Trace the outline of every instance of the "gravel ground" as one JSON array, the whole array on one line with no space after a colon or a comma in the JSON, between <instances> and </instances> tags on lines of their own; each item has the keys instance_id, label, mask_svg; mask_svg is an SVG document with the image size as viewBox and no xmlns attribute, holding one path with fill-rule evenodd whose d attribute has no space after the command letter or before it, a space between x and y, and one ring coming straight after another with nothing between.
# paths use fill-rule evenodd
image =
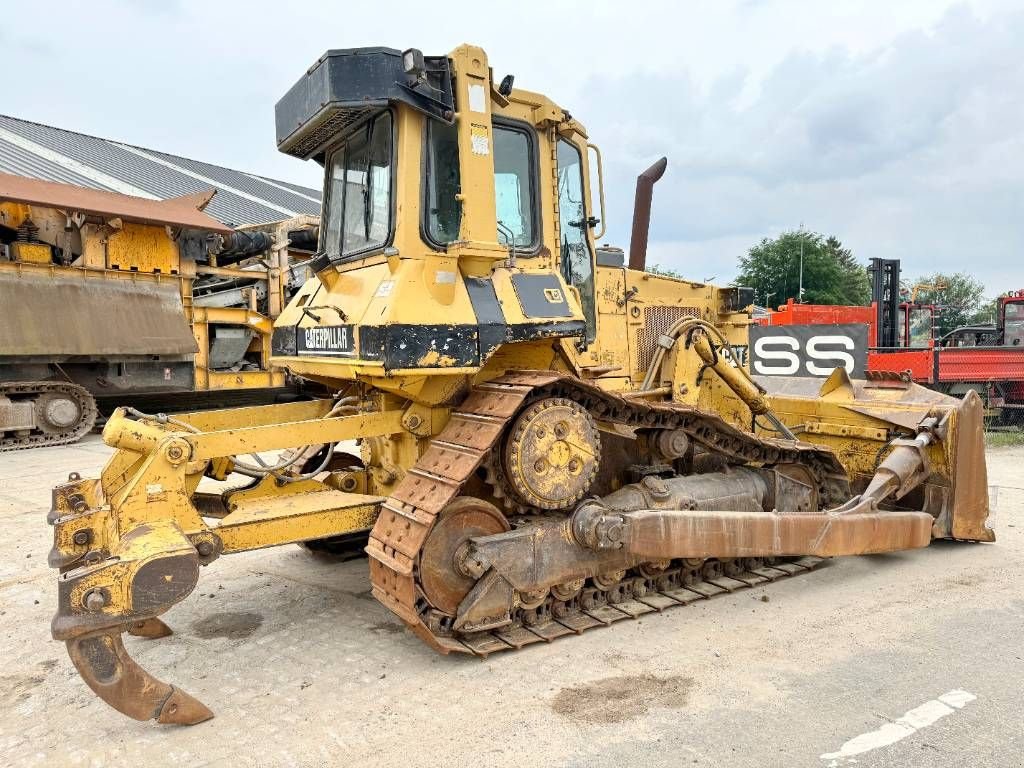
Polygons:
<instances>
[{"instance_id":1,"label":"gravel ground","mask_svg":"<svg viewBox=\"0 0 1024 768\"><path fill-rule=\"evenodd\" d=\"M1024 577L1024 447L991 449L988 455L998 541L993 545L937 544L921 552L836 560L806 575L483 661L436 656L370 597L365 561L334 564L309 557L296 546L232 555L203 570L198 590L164 616L176 634L161 641L126 640L130 650L147 669L197 696L216 712L214 720L191 728L170 728L127 720L96 699L78 679L62 647L48 637L55 600L55 574L45 564L51 533L45 521L51 487L73 470L94 474L110 452L95 436L75 446L0 455L0 653L0 764L22 766L233 766L398 765L465 766L871 766L1020 766L1024 736L1019 697L1024 675Z\"/></svg>"}]
</instances>

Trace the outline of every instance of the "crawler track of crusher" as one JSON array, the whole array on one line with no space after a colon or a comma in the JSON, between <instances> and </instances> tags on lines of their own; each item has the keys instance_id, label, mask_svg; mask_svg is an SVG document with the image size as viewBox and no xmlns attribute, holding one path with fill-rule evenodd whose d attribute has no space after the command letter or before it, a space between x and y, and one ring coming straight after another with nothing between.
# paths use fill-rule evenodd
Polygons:
<instances>
[{"instance_id":1,"label":"crawler track of crusher","mask_svg":"<svg viewBox=\"0 0 1024 768\"><path fill-rule=\"evenodd\" d=\"M604 422L636 428L683 429L695 444L737 462L765 466L798 463L809 469L817 480L819 496L824 504L841 502L850 496L847 477L833 454L803 443L760 438L732 427L713 414L679 404L649 403L614 395L573 378L550 372L515 372L475 388L384 504L367 545L373 594L437 652L486 655L564 636L743 588L808 571L823 561L817 557L676 560L655 571L641 567L625 570L613 581L590 579L567 601L549 595L541 604L514 610L512 623L490 631L462 632L453 629L453 617L435 609L425 598L420 565L424 545L440 514L454 499L496 446L513 418L530 402L541 396L570 398ZM513 528L551 521L549 512L514 517Z\"/></svg>"},{"instance_id":2,"label":"crawler track of crusher","mask_svg":"<svg viewBox=\"0 0 1024 768\"><path fill-rule=\"evenodd\" d=\"M0 383L0 452L69 444L78 441L92 430L98 415L97 404L92 395L81 386L66 382L27 382Z\"/></svg>"}]
</instances>

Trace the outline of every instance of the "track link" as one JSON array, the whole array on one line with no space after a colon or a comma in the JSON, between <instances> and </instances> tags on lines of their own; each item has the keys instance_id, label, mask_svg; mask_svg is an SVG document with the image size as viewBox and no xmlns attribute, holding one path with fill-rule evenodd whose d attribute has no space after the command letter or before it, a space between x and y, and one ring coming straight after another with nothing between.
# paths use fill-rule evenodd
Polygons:
<instances>
[{"instance_id":1,"label":"track link","mask_svg":"<svg viewBox=\"0 0 1024 768\"><path fill-rule=\"evenodd\" d=\"M56 428L51 425L46 428L37 427L22 436L10 431L3 431L0 426L0 452L22 450L31 448L63 445L76 442L91 431L97 420L98 412L96 401L86 389L76 384L64 382L40 381L38 382L14 382L0 383L0 398L6 398L20 402L31 401L34 409L44 397L55 395L72 400L78 408L79 417L77 422L65 428Z\"/></svg>"},{"instance_id":2,"label":"track link","mask_svg":"<svg viewBox=\"0 0 1024 768\"><path fill-rule=\"evenodd\" d=\"M635 568L616 584L597 589L591 585L584 587L579 597L567 603L549 599L539 609L519 610L517 620L512 625L495 630L461 635L434 634L434 640L448 652L468 653L482 657L540 642L551 642L560 638L607 626L624 619L637 619L642 616L743 590L807 572L824 562L820 557L777 559L770 565L761 563L749 571L731 561L707 560L697 569L673 568L657 578L644 578ZM694 572L722 571L720 575L692 578ZM650 588L651 581L665 583L665 589Z\"/></svg>"},{"instance_id":3,"label":"track link","mask_svg":"<svg viewBox=\"0 0 1024 768\"><path fill-rule=\"evenodd\" d=\"M772 564L705 561L697 574L679 562L663 573L644 578L635 569L626 573L616 585L586 583L578 596L563 602L549 598L538 608L518 609L513 625L485 632L454 635L450 630L450 620L431 608L418 586L419 553L438 515L461 491L467 481L495 447L511 420L531 399L541 396L566 397L583 405L598 420L639 428L685 430L694 443L737 462L762 466L796 462L809 468L818 480L821 504L844 501L850 491L845 473L834 454L805 443L758 437L733 427L714 414L678 403L652 403L621 397L567 375L549 371L521 371L508 374L473 388L462 404L452 412L448 423L384 502L367 546L373 595L409 625L427 643L442 653L459 652L483 655L582 631L727 591L764 582L805 571L822 561L816 558L798 558Z\"/></svg>"}]
</instances>

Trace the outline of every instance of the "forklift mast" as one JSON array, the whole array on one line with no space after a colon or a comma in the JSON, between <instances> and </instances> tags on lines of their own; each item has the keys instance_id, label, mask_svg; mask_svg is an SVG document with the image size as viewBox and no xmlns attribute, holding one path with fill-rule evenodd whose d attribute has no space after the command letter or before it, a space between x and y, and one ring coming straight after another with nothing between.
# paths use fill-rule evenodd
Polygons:
<instances>
[{"instance_id":1,"label":"forklift mast","mask_svg":"<svg viewBox=\"0 0 1024 768\"><path fill-rule=\"evenodd\" d=\"M882 348L893 348L901 345L899 338L899 317L900 261L896 259L884 259L875 257L871 259L869 270L873 303L876 311L876 346Z\"/></svg>"}]
</instances>

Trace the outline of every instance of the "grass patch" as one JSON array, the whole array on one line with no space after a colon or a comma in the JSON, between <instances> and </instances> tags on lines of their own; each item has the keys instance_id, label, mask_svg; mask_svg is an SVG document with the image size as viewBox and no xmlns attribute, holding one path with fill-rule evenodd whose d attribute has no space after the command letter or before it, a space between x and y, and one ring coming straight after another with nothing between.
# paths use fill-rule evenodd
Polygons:
<instances>
[{"instance_id":1,"label":"grass patch","mask_svg":"<svg viewBox=\"0 0 1024 768\"><path fill-rule=\"evenodd\" d=\"M1024 431L1017 430L1011 431L990 431L985 433L985 442L987 447L1007 447L1024 446Z\"/></svg>"}]
</instances>

